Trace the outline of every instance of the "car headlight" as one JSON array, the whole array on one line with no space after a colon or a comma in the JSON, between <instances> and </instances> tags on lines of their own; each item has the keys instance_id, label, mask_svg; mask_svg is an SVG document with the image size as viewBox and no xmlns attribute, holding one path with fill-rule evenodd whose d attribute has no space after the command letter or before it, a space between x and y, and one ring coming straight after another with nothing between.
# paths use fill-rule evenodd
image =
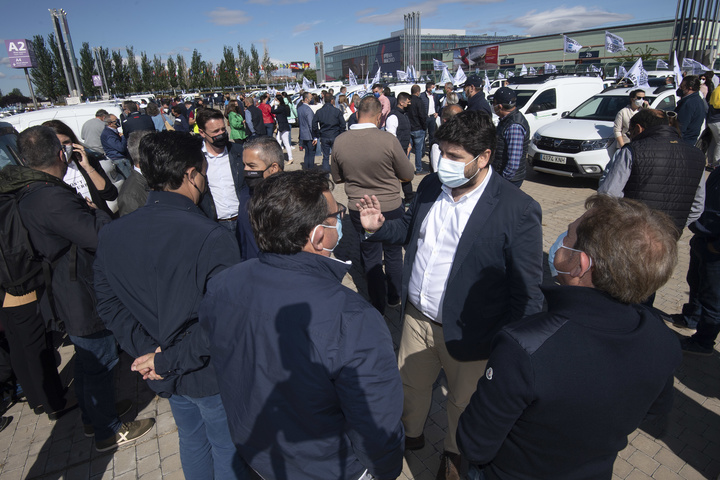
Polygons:
<instances>
[{"instance_id":1,"label":"car headlight","mask_svg":"<svg viewBox=\"0 0 720 480\"><path fill-rule=\"evenodd\" d=\"M588 151L606 149L611 145L615 138L607 138L596 140L591 140L583 141L581 145L581 151Z\"/></svg>"},{"instance_id":2,"label":"car headlight","mask_svg":"<svg viewBox=\"0 0 720 480\"><path fill-rule=\"evenodd\" d=\"M535 133L533 136L532 141L534 145L538 145L539 141L540 143L541 136L539 133Z\"/></svg>"}]
</instances>

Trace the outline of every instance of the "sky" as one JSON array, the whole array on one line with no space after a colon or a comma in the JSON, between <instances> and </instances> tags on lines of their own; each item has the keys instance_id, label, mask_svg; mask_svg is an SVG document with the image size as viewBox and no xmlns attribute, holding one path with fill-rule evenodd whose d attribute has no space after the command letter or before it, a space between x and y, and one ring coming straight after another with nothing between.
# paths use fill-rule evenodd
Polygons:
<instances>
[{"instance_id":1,"label":"sky","mask_svg":"<svg viewBox=\"0 0 720 480\"><path fill-rule=\"evenodd\" d=\"M16 88L30 96L23 69L10 69L4 39L28 39L38 34L46 36L53 31L49 8L66 10L72 41L77 54L83 42L112 49L120 49L125 57L125 46L133 46L137 55L144 51L151 58L156 54L165 59L170 55L184 54L188 66L194 49L198 50L203 59L217 64L221 58L223 45L232 46L236 52L238 43L248 52L253 42L262 56L263 48L267 48L274 63L305 61L314 65L314 43L322 40L326 54L336 45L356 45L389 37L391 32L403 29L403 14L415 11L421 12L421 27L463 29L469 34L528 35L544 35L591 28L674 19L677 4L671 0L607 0L584 3L580 0L428 0L412 1L394 0L372 3L339 2L324 0L243 0L225 1L169 0L126 0L119 3L82 0L1 0L0 5L0 90L5 94Z\"/></svg>"}]
</instances>

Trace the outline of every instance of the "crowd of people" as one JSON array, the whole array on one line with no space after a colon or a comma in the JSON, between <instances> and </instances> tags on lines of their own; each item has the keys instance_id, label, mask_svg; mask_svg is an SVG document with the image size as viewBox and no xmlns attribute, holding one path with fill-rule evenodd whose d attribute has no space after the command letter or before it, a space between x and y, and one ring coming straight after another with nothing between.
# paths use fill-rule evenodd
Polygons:
<instances>
[{"instance_id":1,"label":"crowd of people","mask_svg":"<svg viewBox=\"0 0 720 480\"><path fill-rule=\"evenodd\" d=\"M582 215L553 243L548 261L558 285L543 287L542 209L520 186L525 181L530 130L513 89L502 86L488 102L479 77L469 76L461 100L450 83L439 96L432 82L396 96L378 83L364 99L341 92L302 93L297 109L285 94L228 97L223 110L173 99L147 103L123 102L121 119L101 109L82 129L83 142L62 122L50 121L19 133L18 146L23 163L0 170L0 193L12 199L12 211L45 271L4 289L2 316L15 376L34 412L56 419L79 406L84 429L98 451L110 450L148 434L156 420L121 421L132 404L116 400L114 372L120 349L133 358L132 367L158 396L168 399L178 431L180 457L185 478L394 479L402 472L404 450L422 449L434 384L442 370L447 380L447 428L437 479L459 479L464 471L472 479L610 477L617 454L644 418L664 415L671 409L674 371L681 362L681 352L710 355L720 328L720 300L714 274L720 258L720 168L704 181L705 157L690 139L696 113L685 114L700 81L690 75L683 80L677 114L648 108L638 90L631 93L629 111L621 111L617 153ZM690 299L681 314L665 320L697 332L680 343L652 305L656 291L669 280L677 261L677 243L685 226L691 228ZM74 397L63 389L46 329L64 332L75 347ZM358 238L367 298L341 284L351 265L334 254L345 233ZM387 308L399 308L404 325L397 355L383 316ZM290 119L296 119L304 162L299 170L284 171L293 161ZM126 178L119 192L92 151L102 152ZM342 183L349 205L339 204L332 191ZM411 183L415 175L425 175L414 193ZM323 161L314 163L318 143Z\"/></svg>"}]
</instances>

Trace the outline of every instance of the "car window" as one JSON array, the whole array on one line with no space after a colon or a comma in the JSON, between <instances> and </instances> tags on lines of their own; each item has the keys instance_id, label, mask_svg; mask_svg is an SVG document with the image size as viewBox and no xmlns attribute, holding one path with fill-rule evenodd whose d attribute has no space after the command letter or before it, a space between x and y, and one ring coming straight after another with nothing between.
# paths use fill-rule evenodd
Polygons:
<instances>
[{"instance_id":1,"label":"car window","mask_svg":"<svg viewBox=\"0 0 720 480\"><path fill-rule=\"evenodd\" d=\"M530 99L536 92L536 90L516 90L517 99L516 104L517 108L519 109L524 107Z\"/></svg>"},{"instance_id":2,"label":"car window","mask_svg":"<svg viewBox=\"0 0 720 480\"><path fill-rule=\"evenodd\" d=\"M573 118L593 120L613 121L620 110L628 104L628 96L606 96L594 96L584 102L569 114L567 118Z\"/></svg>"},{"instance_id":3,"label":"car window","mask_svg":"<svg viewBox=\"0 0 720 480\"><path fill-rule=\"evenodd\" d=\"M676 104L674 95L669 95L660 100L654 108L666 111L674 111ZM651 104L652 106L652 102L648 102Z\"/></svg>"},{"instance_id":4,"label":"car window","mask_svg":"<svg viewBox=\"0 0 720 480\"><path fill-rule=\"evenodd\" d=\"M4 129L0 129L0 169L1 169L8 165L15 165L19 164L19 156L16 142L17 136L13 133L2 134Z\"/></svg>"},{"instance_id":5,"label":"car window","mask_svg":"<svg viewBox=\"0 0 720 480\"><path fill-rule=\"evenodd\" d=\"M557 108L556 90L554 88L541 92L528 108L526 112L531 113L539 112Z\"/></svg>"}]
</instances>

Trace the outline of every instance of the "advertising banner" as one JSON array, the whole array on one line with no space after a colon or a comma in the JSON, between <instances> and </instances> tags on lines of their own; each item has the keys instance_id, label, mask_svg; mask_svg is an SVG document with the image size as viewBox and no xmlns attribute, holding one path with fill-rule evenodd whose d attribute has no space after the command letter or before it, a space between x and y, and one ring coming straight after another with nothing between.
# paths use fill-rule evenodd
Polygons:
<instances>
[{"instance_id":1,"label":"advertising banner","mask_svg":"<svg viewBox=\"0 0 720 480\"><path fill-rule=\"evenodd\" d=\"M498 54L499 49L498 45L483 45L479 46L457 49L453 51L453 61L454 67L464 66L482 69L488 69L497 68L498 64Z\"/></svg>"}]
</instances>

